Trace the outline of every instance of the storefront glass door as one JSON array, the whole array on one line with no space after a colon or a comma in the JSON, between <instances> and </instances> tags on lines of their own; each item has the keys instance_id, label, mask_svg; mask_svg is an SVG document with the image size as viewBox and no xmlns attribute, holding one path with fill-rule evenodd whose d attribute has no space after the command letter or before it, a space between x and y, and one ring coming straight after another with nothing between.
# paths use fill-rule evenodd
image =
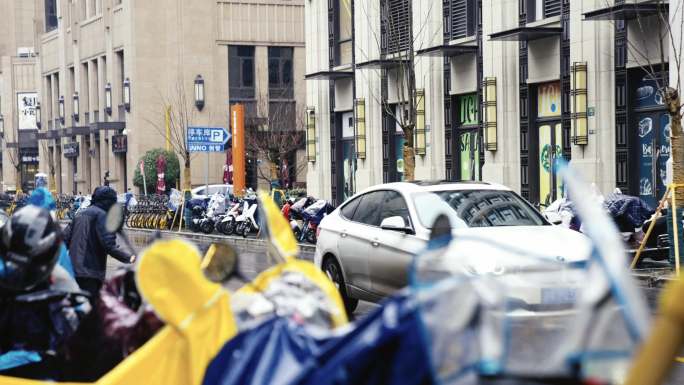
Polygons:
<instances>
[{"instance_id":1,"label":"storefront glass door","mask_svg":"<svg viewBox=\"0 0 684 385\"><path fill-rule=\"evenodd\" d=\"M480 180L480 168L479 145L479 136L477 130L462 132L459 135L460 167L460 180Z\"/></svg>"},{"instance_id":2,"label":"storefront glass door","mask_svg":"<svg viewBox=\"0 0 684 385\"><path fill-rule=\"evenodd\" d=\"M543 205L547 206L560 196L561 186L562 182L557 172L557 161L562 158L562 131L560 122L556 123L552 123L539 126L539 149L540 155L539 162L539 192L540 201Z\"/></svg>"},{"instance_id":3,"label":"storefront glass door","mask_svg":"<svg viewBox=\"0 0 684 385\"><path fill-rule=\"evenodd\" d=\"M647 113L637 114L638 157L639 161L638 171L639 185L639 196L654 207L665 192L666 186L666 163L670 155L670 120L668 114L664 112L651 112Z\"/></svg>"},{"instance_id":4,"label":"storefront glass door","mask_svg":"<svg viewBox=\"0 0 684 385\"><path fill-rule=\"evenodd\" d=\"M561 112L560 82L542 83L537 86L537 118L539 175L538 186L540 205L547 206L562 195L562 184L557 172L557 163L562 157L562 129L560 120Z\"/></svg>"}]
</instances>

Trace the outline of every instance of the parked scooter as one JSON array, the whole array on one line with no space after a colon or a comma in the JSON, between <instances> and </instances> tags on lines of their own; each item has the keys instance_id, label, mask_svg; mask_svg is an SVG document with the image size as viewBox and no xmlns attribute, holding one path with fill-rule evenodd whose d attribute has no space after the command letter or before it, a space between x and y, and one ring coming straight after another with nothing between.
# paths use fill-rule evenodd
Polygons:
<instances>
[{"instance_id":1,"label":"parked scooter","mask_svg":"<svg viewBox=\"0 0 684 385\"><path fill-rule=\"evenodd\" d=\"M237 223L236 220L241 213L242 206L240 201L234 201L231 205L226 214L219 218L218 222L216 225L216 229L223 234L227 235L231 235L235 232Z\"/></svg>"},{"instance_id":2,"label":"parked scooter","mask_svg":"<svg viewBox=\"0 0 684 385\"><path fill-rule=\"evenodd\" d=\"M290 226L297 240L300 240L302 232L304 228L304 220L302 214L305 209L312 205L315 201L314 197L309 196L301 198L295 202L289 207L288 216Z\"/></svg>"},{"instance_id":3,"label":"parked scooter","mask_svg":"<svg viewBox=\"0 0 684 385\"><path fill-rule=\"evenodd\" d=\"M301 233L299 237L299 241L305 241L314 245L317 241L317 232L318 226L323 218L326 215L333 211L332 206L325 200L322 199L317 201L302 212L302 216L304 220Z\"/></svg>"},{"instance_id":4,"label":"parked scooter","mask_svg":"<svg viewBox=\"0 0 684 385\"><path fill-rule=\"evenodd\" d=\"M211 198L208 204L206 211L201 218L197 220L197 224L200 230L201 231L206 234L210 234L213 232L214 228L219 216L225 213L225 196L219 193L215 193Z\"/></svg>"},{"instance_id":5,"label":"parked scooter","mask_svg":"<svg viewBox=\"0 0 684 385\"><path fill-rule=\"evenodd\" d=\"M242 213L237 217L236 222L236 228L235 233L244 237L246 237L250 232L259 230L259 226L256 219L257 205L256 199L248 198L244 200Z\"/></svg>"}]
</instances>

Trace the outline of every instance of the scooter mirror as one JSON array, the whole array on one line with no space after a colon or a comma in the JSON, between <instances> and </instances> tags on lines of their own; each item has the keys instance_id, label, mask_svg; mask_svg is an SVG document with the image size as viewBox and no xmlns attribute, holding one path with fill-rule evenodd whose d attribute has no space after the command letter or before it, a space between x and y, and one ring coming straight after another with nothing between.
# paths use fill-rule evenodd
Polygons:
<instances>
[{"instance_id":1,"label":"scooter mirror","mask_svg":"<svg viewBox=\"0 0 684 385\"><path fill-rule=\"evenodd\" d=\"M238 266L238 255L234 248L224 243L212 243L204 256L201 267L205 275L211 282L222 283L227 281L231 278L239 275Z\"/></svg>"},{"instance_id":2,"label":"scooter mirror","mask_svg":"<svg viewBox=\"0 0 684 385\"><path fill-rule=\"evenodd\" d=\"M112 205L107 214L106 219L105 227L108 232L112 233L119 232L123 226L124 222L124 210L121 204L115 203L117 204Z\"/></svg>"}]
</instances>

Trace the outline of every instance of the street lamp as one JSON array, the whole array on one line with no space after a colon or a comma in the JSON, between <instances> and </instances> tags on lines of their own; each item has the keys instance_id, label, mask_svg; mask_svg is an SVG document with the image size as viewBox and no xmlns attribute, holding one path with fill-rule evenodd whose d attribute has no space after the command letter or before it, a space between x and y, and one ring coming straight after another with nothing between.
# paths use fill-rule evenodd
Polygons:
<instances>
[{"instance_id":1,"label":"street lamp","mask_svg":"<svg viewBox=\"0 0 684 385\"><path fill-rule=\"evenodd\" d=\"M64 125L65 123L65 115L64 96L60 96L59 99L58 105L59 119L61 124Z\"/></svg>"},{"instance_id":2,"label":"street lamp","mask_svg":"<svg viewBox=\"0 0 684 385\"><path fill-rule=\"evenodd\" d=\"M108 82L105 86L105 112L109 115L111 116L112 112L112 90L111 83Z\"/></svg>"},{"instance_id":3,"label":"street lamp","mask_svg":"<svg viewBox=\"0 0 684 385\"><path fill-rule=\"evenodd\" d=\"M205 103L205 99L204 80L201 75L197 75L194 82L195 96L195 104L200 112L203 108Z\"/></svg>"},{"instance_id":4,"label":"street lamp","mask_svg":"<svg viewBox=\"0 0 684 385\"><path fill-rule=\"evenodd\" d=\"M126 111L128 112L130 111L131 99L130 82L129 78L126 78L123 83L123 104Z\"/></svg>"},{"instance_id":5,"label":"street lamp","mask_svg":"<svg viewBox=\"0 0 684 385\"><path fill-rule=\"evenodd\" d=\"M35 109L36 117L36 124L38 129L42 128L41 127L41 109L40 102L37 102Z\"/></svg>"},{"instance_id":6,"label":"street lamp","mask_svg":"<svg viewBox=\"0 0 684 385\"><path fill-rule=\"evenodd\" d=\"M485 77L483 84L484 102L484 145L486 150L491 151L497 151L497 83L495 77Z\"/></svg>"},{"instance_id":7,"label":"street lamp","mask_svg":"<svg viewBox=\"0 0 684 385\"><path fill-rule=\"evenodd\" d=\"M78 92L74 92L73 97L73 120L76 122L80 121L79 120L79 96Z\"/></svg>"}]
</instances>

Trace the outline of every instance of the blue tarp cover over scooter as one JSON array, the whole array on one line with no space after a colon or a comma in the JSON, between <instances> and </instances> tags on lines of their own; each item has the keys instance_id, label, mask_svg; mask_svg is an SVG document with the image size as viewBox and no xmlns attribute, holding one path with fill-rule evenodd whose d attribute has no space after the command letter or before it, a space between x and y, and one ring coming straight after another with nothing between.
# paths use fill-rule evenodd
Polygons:
<instances>
[{"instance_id":1,"label":"blue tarp cover over scooter","mask_svg":"<svg viewBox=\"0 0 684 385\"><path fill-rule=\"evenodd\" d=\"M304 328L285 319L275 318L265 322L254 328L243 332L228 342L210 364L202 384L209 385L265 384L274 385L299 384L325 385L330 384L433 384L429 359L426 352L418 312L414 302L402 294L389 299L380 307L342 333L333 332L324 338L316 338Z\"/></svg>"}]
</instances>

